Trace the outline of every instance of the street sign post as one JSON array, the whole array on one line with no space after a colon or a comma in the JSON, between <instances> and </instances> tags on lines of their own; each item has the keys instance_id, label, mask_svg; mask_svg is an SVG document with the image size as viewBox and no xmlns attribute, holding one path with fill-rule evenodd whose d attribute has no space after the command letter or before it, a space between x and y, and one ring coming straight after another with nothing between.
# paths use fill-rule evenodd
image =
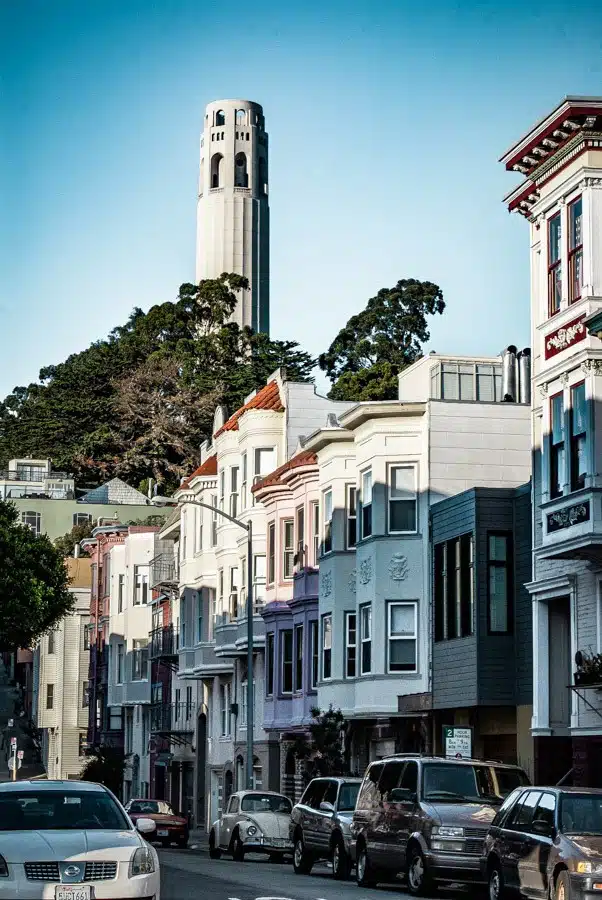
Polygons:
<instances>
[{"instance_id":1,"label":"street sign post","mask_svg":"<svg viewBox=\"0 0 602 900\"><path fill-rule=\"evenodd\" d=\"M472 758L472 727L457 727L445 726L443 730L444 753L447 758Z\"/></svg>"}]
</instances>

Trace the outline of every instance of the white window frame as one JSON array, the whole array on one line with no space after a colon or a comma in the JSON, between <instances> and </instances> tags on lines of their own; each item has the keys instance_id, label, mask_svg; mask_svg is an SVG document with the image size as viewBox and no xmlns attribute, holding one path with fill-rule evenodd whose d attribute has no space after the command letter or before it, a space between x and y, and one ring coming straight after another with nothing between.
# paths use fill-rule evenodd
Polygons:
<instances>
[{"instance_id":1,"label":"white window frame","mask_svg":"<svg viewBox=\"0 0 602 900\"><path fill-rule=\"evenodd\" d=\"M390 601L387 605L387 673L403 677L405 675L417 674L418 670L418 603L414 601ZM393 641L413 641L415 648L415 662L414 669L396 669L391 667L391 645ZM414 615L414 631L413 635L393 636L391 632L392 614L392 610L396 607L409 607L413 609Z\"/></svg>"},{"instance_id":2,"label":"white window frame","mask_svg":"<svg viewBox=\"0 0 602 900\"><path fill-rule=\"evenodd\" d=\"M231 681L220 684L220 736L223 738L230 738L231 734Z\"/></svg>"},{"instance_id":3,"label":"white window frame","mask_svg":"<svg viewBox=\"0 0 602 900\"><path fill-rule=\"evenodd\" d=\"M116 680L116 684L124 684L124 677L125 645L122 643L118 643L116 650L116 669L115 674Z\"/></svg>"},{"instance_id":4,"label":"white window frame","mask_svg":"<svg viewBox=\"0 0 602 900\"><path fill-rule=\"evenodd\" d=\"M281 531L282 550L281 554L282 576L282 581L292 581L294 573L294 558L295 554L294 531L294 518L288 517L282 520ZM290 528L290 542L287 544L287 528Z\"/></svg>"},{"instance_id":5,"label":"white window frame","mask_svg":"<svg viewBox=\"0 0 602 900\"><path fill-rule=\"evenodd\" d=\"M134 593L133 606L144 606L148 605L148 601L149 589L148 584L149 580L148 567L147 565L134 565ZM144 569L148 570L146 572L140 571Z\"/></svg>"},{"instance_id":6,"label":"white window frame","mask_svg":"<svg viewBox=\"0 0 602 900\"><path fill-rule=\"evenodd\" d=\"M219 491L219 509L224 512L225 498L225 469L222 468L219 473L218 479Z\"/></svg>"},{"instance_id":7,"label":"white window frame","mask_svg":"<svg viewBox=\"0 0 602 900\"><path fill-rule=\"evenodd\" d=\"M345 667L344 678L355 678L358 673L358 617L356 611L347 611L345 614L345 658L344 663ZM355 650L354 669L353 674L349 674L349 650ZM350 636L350 626L352 617L354 621L353 633L354 631L354 639L351 643Z\"/></svg>"},{"instance_id":8,"label":"white window frame","mask_svg":"<svg viewBox=\"0 0 602 900\"><path fill-rule=\"evenodd\" d=\"M239 466L231 466L229 471L230 477L229 513L232 517L236 518L240 512L239 507Z\"/></svg>"},{"instance_id":9,"label":"white window frame","mask_svg":"<svg viewBox=\"0 0 602 900\"><path fill-rule=\"evenodd\" d=\"M345 487L346 492L345 515L345 550L351 550L356 548L358 540L358 515L357 517L358 505L357 503L358 497L357 485L348 483ZM351 544L349 531L351 521L355 521L355 542ZM353 501L354 515L351 514L352 507L351 500L352 491L353 493Z\"/></svg>"},{"instance_id":10,"label":"white window frame","mask_svg":"<svg viewBox=\"0 0 602 900\"><path fill-rule=\"evenodd\" d=\"M21 524L27 526L38 537L41 533L41 513L34 510L30 510L21 512Z\"/></svg>"},{"instance_id":11,"label":"white window frame","mask_svg":"<svg viewBox=\"0 0 602 900\"><path fill-rule=\"evenodd\" d=\"M186 601L185 596L181 596L180 600L179 615L180 650L187 647L187 639L186 616Z\"/></svg>"},{"instance_id":12,"label":"white window frame","mask_svg":"<svg viewBox=\"0 0 602 900\"><path fill-rule=\"evenodd\" d=\"M132 655L132 681L148 681L149 656L148 639L133 640Z\"/></svg>"},{"instance_id":13,"label":"white window frame","mask_svg":"<svg viewBox=\"0 0 602 900\"><path fill-rule=\"evenodd\" d=\"M273 586L276 581L276 522L273 520L268 522L267 531L267 556L266 561L267 565L266 570L266 585Z\"/></svg>"},{"instance_id":14,"label":"white window frame","mask_svg":"<svg viewBox=\"0 0 602 900\"><path fill-rule=\"evenodd\" d=\"M294 649L294 628L289 628L283 629L279 632L280 636L280 664L279 671L280 677L279 694L287 697L292 696L294 687L294 668L295 664ZM290 633L290 649L291 653L290 666L291 677L290 679L291 689L285 691L284 688L285 679L284 675L285 667L285 636Z\"/></svg>"},{"instance_id":15,"label":"white window frame","mask_svg":"<svg viewBox=\"0 0 602 900\"><path fill-rule=\"evenodd\" d=\"M218 516L217 510L218 508L218 502L217 495L213 494L211 497L211 505L213 508L211 515L211 547L213 548L217 546L217 538Z\"/></svg>"},{"instance_id":16,"label":"white window frame","mask_svg":"<svg viewBox=\"0 0 602 900\"><path fill-rule=\"evenodd\" d=\"M360 618L360 675L368 675L372 673L374 665L372 639L372 605L369 603L361 605L359 610ZM370 644L370 669L364 669L364 656L363 649L365 644ZM369 623L369 634L366 638L365 629L365 612L368 612L367 622Z\"/></svg>"},{"instance_id":17,"label":"white window frame","mask_svg":"<svg viewBox=\"0 0 602 900\"><path fill-rule=\"evenodd\" d=\"M247 508L247 489L248 467L248 458L246 450L241 457L241 477L240 488L241 508L241 512Z\"/></svg>"},{"instance_id":18,"label":"white window frame","mask_svg":"<svg viewBox=\"0 0 602 900\"><path fill-rule=\"evenodd\" d=\"M322 616L321 627L321 671L322 681L330 681L332 678L332 665L333 661L332 646L332 613L328 613ZM330 674L325 676L325 667L326 651L329 651L329 664ZM327 632L326 624L327 620L329 623L329 628ZM327 647L327 633L329 637L329 643Z\"/></svg>"},{"instance_id":19,"label":"white window frame","mask_svg":"<svg viewBox=\"0 0 602 900\"><path fill-rule=\"evenodd\" d=\"M311 517L312 537L313 563L314 567L317 567L319 563L320 549L320 502L317 500L311 502Z\"/></svg>"},{"instance_id":20,"label":"white window frame","mask_svg":"<svg viewBox=\"0 0 602 900\"><path fill-rule=\"evenodd\" d=\"M224 611L223 607L224 595L224 569L219 567L218 572L218 581L217 579L218 587L218 604L219 614L221 615Z\"/></svg>"},{"instance_id":21,"label":"white window frame","mask_svg":"<svg viewBox=\"0 0 602 900\"><path fill-rule=\"evenodd\" d=\"M240 612L239 601L239 567L238 566L231 566L229 569L230 578L229 593L229 608L231 620L235 620L238 616Z\"/></svg>"},{"instance_id":22,"label":"white window frame","mask_svg":"<svg viewBox=\"0 0 602 900\"><path fill-rule=\"evenodd\" d=\"M309 622L310 628L310 649L311 657L310 664L311 668L310 673L310 689L317 692L320 672L320 624L318 619L314 619ZM317 665L314 666L314 661L317 661Z\"/></svg>"},{"instance_id":23,"label":"white window frame","mask_svg":"<svg viewBox=\"0 0 602 900\"><path fill-rule=\"evenodd\" d=\"M255 609L263 605L265 601L265 590L267 578L267 559L266 554L254 554L253 559L253 603ZM258 574L258 560L264 559L264 575Z\"/></svg>"},{"instance_id":24,"label":"white window frame","mask_svg":"<svg viewBox=\"0 0 602 900\"><path fill-rule=\"evenodd\" d=\"M203 589L199 589L197 592L196 601L196 643L201 643L203 635Z\"/></svg>"},{"instance_id":25,"label":"white window frame","mask_svg":"<svg viewBox=\"0 0 602 900\"><path fill-rule=\"evenodd\" d=\"M239 708L239 714L238 725L240 729L247 729L247 697L248 677L246 676L241 682L241 695L240 693L241 700ZM256 684L254 679L253 684L253 708L255 711L256 705Z\"/></svg>"},{"instance_id":26,"label":"white window frame","mask_svg":"<svg viewBox=\"0 0 602 900\"><path fill-rule=\"evenodd\" d=\"M415 463L390 463L387 468L387 525L389 534L414 534L418 533L418 499L417 476L417 467ZM391 504L398 502L411 502L412 498L392 498L392 472L397 469L407 469L412 470L413 474L414 488L414 493L413 497L415 525L414 529L406 530L393 530L391 526Z\"/></svg>"},{"instance_id":27,"label":"white window frame","mask_svg":"<svg viewBox=\"0 0 602 900\"><path fill-rule=\"evenodd\" d=\"M301 505L295 508L294 540L296 549L297 565L298 569L304 568L307 564L305 557L305 506Z\"/></svg>"},{"instance_id":28,"label":"white window frame","mask_svg":"<svg viewBox=\"0 0 602 900\"><path fill-rule=\"evenodd\" d=\"M325 556L333 551L333 492L331 487L322 492L322 514L323 518L322 525L322 555ZM327 538L330 545L327 550Z\"/></svg>"}]
</instances>

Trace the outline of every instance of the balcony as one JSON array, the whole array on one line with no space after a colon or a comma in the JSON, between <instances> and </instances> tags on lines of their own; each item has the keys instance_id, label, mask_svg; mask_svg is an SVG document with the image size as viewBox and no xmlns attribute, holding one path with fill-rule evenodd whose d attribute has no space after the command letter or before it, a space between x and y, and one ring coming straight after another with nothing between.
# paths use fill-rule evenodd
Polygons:
<instances>
[{"instance_id":1,"label":"balcony","mask_svg":"<svg viewBox=\"0 0 602 900\"><path fill-rule=\"evenodd\" d=\"M181 745L192 743L196 725L196 704L179 703L155 704L151 705L150 728L152 733L157 736L166 738L175 743Z\"/></svg>"},{"instance_id":2,"label":"balcony","mask_svg":"<svg viewBox=\"0 0 602 900\"><path fill-rule=\"evenodd\" d=\"M546 503L541 507L542 521L542 557L550 559L579 559L598 565L602 564L602 490L598 488L587 488L555 499Z\"/></svg>"},{"instance_id":3,"label":"balcony","mask_svg":"<svg viewBox=\"0 0 602 900\"><path fill-rule=\"evenodd\" d=\"M156 590L177 588L179 577L179 566L178 561L172 550L161 552L150 561L150 587Z\"/></svg>"},{"instance_id":4,"label":"balcony","mask_svg":"<svg viewBox=\"0 0 602 900\"><path fill-rule=\"evenodd\" d=\"M31 466L20 467L16 470L0 470L0 481L28 482L29 483L42 483L48 480L55 481L68 481L72 483L73 479L67 472L55 471L49 471L43 467Z\"/></svg>"},{"instance_id":5,"label":"balcony","mask_svg":"<svg viewBox=\"0 0 602 900\"><path fill-rule=\"evenodd\" d=\"M170 625L152 630L150 634L149 656L150 660L161 661L175 670L177 668L179 647L179 635L172 625Z\"/></svg>"}]
</instances>

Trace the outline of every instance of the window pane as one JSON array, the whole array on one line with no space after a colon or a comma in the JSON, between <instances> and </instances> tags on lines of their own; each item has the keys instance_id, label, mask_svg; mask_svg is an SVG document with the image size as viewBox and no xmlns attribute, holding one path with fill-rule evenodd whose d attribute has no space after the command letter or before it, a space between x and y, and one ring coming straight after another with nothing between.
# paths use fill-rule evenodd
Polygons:
<instances>
[{"instance_id":1,"label":"window pane","mask_svg":"<svg viewBox=\"0 0 602 900\"><path fill-rule=\"evenodd\" d=\"M507 557L507 537L503 535L489 535L489 559L492 561L506 561Z\"/></svg>"},{"instance_id":2,"label":"window pane","mask_svg":"<svg viewBox=\"0 0 602 900\"><path fill-rule=\"evenodd\" d=\"M586 432L586 413L585 390L585 384L583 383L572 388L571 393L572 417L572 434L577 435Z\"/></svg>"},{"instance_id":3,"label":"window pane","mask_svg":"<svg viewBox=\"0 0 602 900\"><path fill-rule=\"evenodd\" d=\"M330 616L328 616L323 618L323 645L324 649L331 649L332 645L332 620Z\"/></svg>"},{"instance_id":4,"label":"window pane","mask_svg":"<svg viewBox=\"0 0 602 900\"><path fill-rule=\"evenodd\" d=\"M400 605L395 604L390 606L390 632L391 636L414 636L415 620L415 609L413 605Z\"/></svg>"},{"instance_id":5,"label":"window pane","mask_svg":"<svg viewBox=\"0 0 602 900\"><path fill-rule=\"evenodd\" d=\"M390 521L389 525L390 531L396 532L409 531L416 531L416 500L410 501L391 501L390 506Z\"/></svg>"},{"instance_id":6,"label":"window pane","mask_svg":"<svg viewBox=\"0 0 602 900\"><path fill-rule=\"evenodd\" d=\"M390 669L396 671L407 671L416 669L416 644L415 640L392 640L390 643Z\"/></svg>"},{"instance_id":7,"label":"window pane","mask_svg":"<svg viewBox=\"0 0 602 900\"><path fill-rule=\"evenodd\" d=\"M332 518L332 493L333 492L329 491L324 493L324 517L325 521L330 521Z\"/></svg>"},{"instance_id":8,"label":"window pane","mask_svg":"<svg viewBox=\"0 0 602 900\"><path fill-rule=\"evenodd\" d=\"M467 400L471 401L475 399L474 392L474 368L471 366L460 366L460 399L465 401Z\"/></svg>"},{"instance_id":9,"label":"window pane","mask_svg":"<svg viewBox=\"0 0 602 900\"><path fill-rule=\"evenodd\" d=\"M392 500L402 500L413 499L415 496L415 470L413 466L397 466L391 468L390 473L391 484L390 485L390 496Z\"/></svg>"},{"instance_id":10,"label":"window pane","mask_svg":"<svg viewBox=\"0 0 602 900\"><path fill-rule=\"evenodd\" d=\"M570 250L574 249L582 244L582 199L580 198L569 206L570 224Z\"/></svg>"},{"instance_id":11,"label":"window pane","mask_svg":"<svg viewBox=\"0 0 602 900\"><path fill-rule=\"evenodd\" d=\"M372 501L372 475L371 471L363 472L362 479L362 505L369 505Z\"/></svg>"},{"instance_id":12,"label":"window pane","mask_svg":"<svg viewBox=\"0 0 602 900\"><path fill-rule=\"evenodd\" d=\"M552 264L556 262L560 259L561 246L560 241L561 230L560 225L560 214L558 213L548 222L549 246L549 263Z\"/></svg>"},{"instance_id":13,"label":"window pane","mask_svg":"<svg viewBox=\"0 0 602 900\"><path fill-rule=\"evenodd\" d=\"M552 440L554 444L562 442L564 438L563 433L563 398L562 393L552 398L551 403L552 431Z\"/></svg>"},{"instance_id":14,"label":"window pane","mask_svg":"<svg viewBox=\"0 0 602 900\"><path fill-rule=\"evenodd\" d=\"M508 632L508 575L506 566L494 565L489 568L490 623L491 632Z\"/></svg>"},{"instance_id":15,"label":"window pane","mask_svg":"<svg viewBox=\"0 0 602 900\"><path fill-rule=\"evenodd\" d=\"M442 399L457 400L459 399L459 376L457 366L452 364L444 364L442 367Z\"/></svg>"},{"instance_id":16,"label":"window pane","mask_svg":"<svg viewBox=\"0 0 602 900\"><path fill-rule=\"evenodd\" d=\"M362 607L361 614L362 640L367 640L371 638L371 606Z\"/></svg>"},{"instance_id":17,"label":"window pane","mask_svg":"<svg viewBox=\"0 0 602 900\"><path fill-rule=\"evenodd\" d=\"M484 402L494 402L495 398L494 381L494 371L493 366L477 365L477 400Z\"/></svg>"}]
</instances>

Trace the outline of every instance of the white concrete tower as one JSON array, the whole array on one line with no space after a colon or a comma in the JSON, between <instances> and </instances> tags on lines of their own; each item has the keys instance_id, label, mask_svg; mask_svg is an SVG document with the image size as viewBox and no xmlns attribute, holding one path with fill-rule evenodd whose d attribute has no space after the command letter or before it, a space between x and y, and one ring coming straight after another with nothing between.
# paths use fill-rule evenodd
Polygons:
<instances>
[{"instance_id":1,"label":"white concrete tower","mask_svg":"<svg viewBox=\"0 0 602 900\"><path fill-rule=\"evenodd\" d=\"M210 103L206 108L203 133L201 137L197 229L196 279L214 278L225 272L235 272L248 277L250 289L244 292L232 318L242 326L247 325L259 332L269 333L269 216L268 193L268 141L262 108L259 104L244 100L221 100Z\"/></svg>"}]
</instances>

